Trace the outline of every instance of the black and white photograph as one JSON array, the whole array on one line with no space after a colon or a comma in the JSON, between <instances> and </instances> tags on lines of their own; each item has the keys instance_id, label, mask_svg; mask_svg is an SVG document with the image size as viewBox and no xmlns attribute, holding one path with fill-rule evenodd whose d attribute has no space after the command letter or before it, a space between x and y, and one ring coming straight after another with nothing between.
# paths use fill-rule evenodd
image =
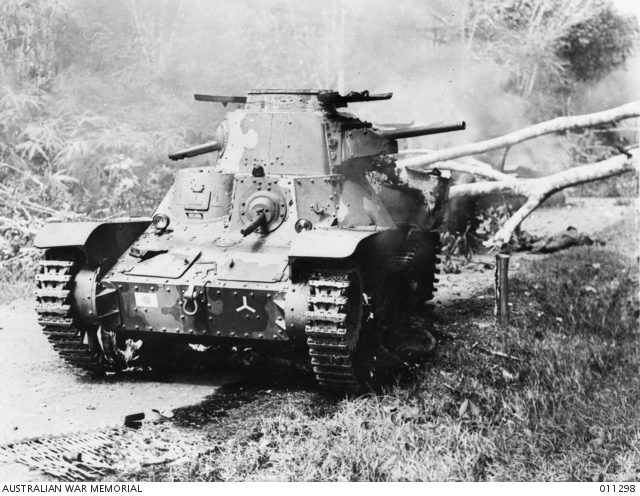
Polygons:
<instances>
[{"instance_id":1,"label":"black and white photograph","mask_svg":"<svg viewBox=\"0 0 640 496\"><path fill-rule=\"evenodd\" d=\"M170 493L179 490L211 495L212 485L174 486L186 482L436 482L432 489L512 495L517 491L587 494L640 492L640 151L640 2L629 0L0 0L0 493ZM491 484L443 486L448 482Z\"/></svg>"}]
</instances>

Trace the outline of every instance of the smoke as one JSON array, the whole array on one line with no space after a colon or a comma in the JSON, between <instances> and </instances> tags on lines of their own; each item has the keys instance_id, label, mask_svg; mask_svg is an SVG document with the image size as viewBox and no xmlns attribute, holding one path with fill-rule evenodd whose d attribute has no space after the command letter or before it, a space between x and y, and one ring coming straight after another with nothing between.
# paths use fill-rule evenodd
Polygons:
<instances>
[{"instance_id":1,"label":"smoke","mask_svg":"<svg viewBox=\"0 0 640 496\"><path fill-rule=\"evenodd\" d=\"M634 58L628 61L626 67L618 69L607 76L597 84L590 86L584 85L579 88L572 104L572 111L577 114L587 113L605 110L611 108L634 101L640 100L640 54L637 54Z\"/></svg>"}]
</instances>

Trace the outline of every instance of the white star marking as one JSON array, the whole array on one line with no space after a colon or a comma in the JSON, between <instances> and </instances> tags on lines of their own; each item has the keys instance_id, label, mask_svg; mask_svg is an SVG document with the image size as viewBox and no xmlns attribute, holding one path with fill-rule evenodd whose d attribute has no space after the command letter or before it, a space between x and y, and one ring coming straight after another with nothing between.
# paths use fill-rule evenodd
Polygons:
<instances>
[{"instance_id":1,"label":"white star marking","mask_svg":"<svg viewBox=\"0 0 640 496\"><path fill-rule=\"evenodd\" d=\"M243 305L235 310L238 312L239 312L246 309L254 313L255 313L255 309L254 309L247 304L247 300L246 296L243 296Z\"/></svg>"}]
</instances>

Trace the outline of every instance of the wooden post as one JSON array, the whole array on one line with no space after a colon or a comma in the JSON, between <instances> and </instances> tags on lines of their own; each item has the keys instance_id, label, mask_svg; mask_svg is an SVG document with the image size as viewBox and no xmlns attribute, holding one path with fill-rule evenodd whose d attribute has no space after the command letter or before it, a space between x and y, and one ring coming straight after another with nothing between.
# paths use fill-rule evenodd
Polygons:
<instances>
[{"instance_id":1,"label":"wooden post","mask_svg":"<svg viewBox=\"0 0 640 496\"><path fill-rule=\"evenodd\" d=\"M496 254L495 279L495 317L496 323L506 327L509 325L509 314L508 295L509 291L508 284L508 268L510 256L509 254Z\"/></svg>"}]
</instances>

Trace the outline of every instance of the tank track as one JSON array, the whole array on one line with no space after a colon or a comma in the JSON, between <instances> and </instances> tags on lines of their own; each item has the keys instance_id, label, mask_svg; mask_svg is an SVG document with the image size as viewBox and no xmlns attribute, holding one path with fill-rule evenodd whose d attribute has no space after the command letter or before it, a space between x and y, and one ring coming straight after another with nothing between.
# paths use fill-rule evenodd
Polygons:
<instances>
[{"instance_id":1,"label":"tank track","mask_svg":"<svg viewBox=\"0 0 640 496\"><path fill-rule=\"evenodd\" d=\"M438 267L441 262L439 256L441 253L441 246L439 233L435 231L426 232L427 242L428 257L426 263L428 264L427 271L427 275L428 279L426 283L425 301L429 301L433 299L437 290L436 286L439 281L436 275L440 274L440 270Z\"/></svg>"},{"instance_id":2,"label":"tank track","mask_svg":"<svg viewBox=\"0 0 640 496\"><path fill-rule=\"evenodd\" d=\"M102 371L111 370L111 366L100 352L96 353L91 352L88 345L84 343L84 333L77 325L71 314L71 306L69 301L71 282L74 276L76 267L74 262L61 260L41 260L38 265L36 277L36 283L37 287L35 293L38 303L35 308L38 315L38 321L52 346L65 361L77 367L91 371Z\"/></svg>"},{"instance_id":3,"label":"tank track","mask_svg":"<svg viewBox=\"0 0 640 496\"><path fill-rule=\"evenodd\" d=\"M306 313L307 324L305 329L313 370L320 385L325 389L344 392L352 392L358 390L360 386L356 374L353 358L361 324L362 302L349 301L349 294L356 271L347 271L340 273L322 272L309 279L310 293L308 297L309 309ZM354 304L359 306L350 311L349 307ZM354 309L357 319L353 318Z\"/></svg>"}]
</instances>

